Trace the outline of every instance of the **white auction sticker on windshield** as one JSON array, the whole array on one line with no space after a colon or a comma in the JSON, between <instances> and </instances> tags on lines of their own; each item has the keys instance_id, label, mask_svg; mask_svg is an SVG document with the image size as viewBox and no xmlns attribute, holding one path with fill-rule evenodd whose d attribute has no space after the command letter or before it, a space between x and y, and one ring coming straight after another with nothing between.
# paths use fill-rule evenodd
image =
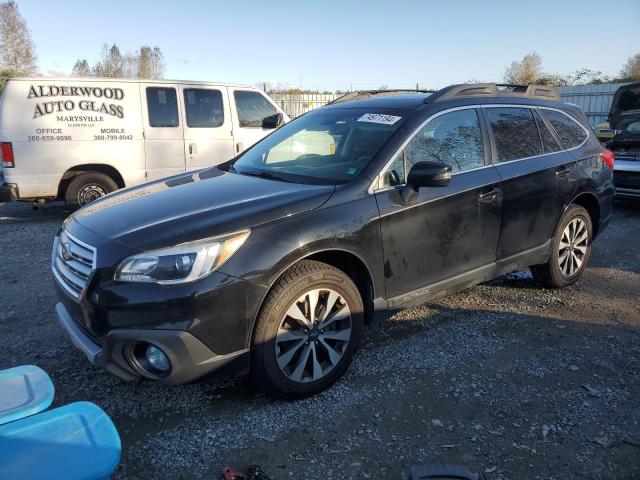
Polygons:
<instances>
[{"instance_id":1,"label":"white auction sticker on windshield","mask_svg":"<svg viewBox=\"0 0 640 480\"><path fill-rule=\"evenodd\" d=\"M403 117L384 114L368 113L361 116L357 121L362 122L379 123L377 124L393 125Z\"/></svg>"}]
</instances>

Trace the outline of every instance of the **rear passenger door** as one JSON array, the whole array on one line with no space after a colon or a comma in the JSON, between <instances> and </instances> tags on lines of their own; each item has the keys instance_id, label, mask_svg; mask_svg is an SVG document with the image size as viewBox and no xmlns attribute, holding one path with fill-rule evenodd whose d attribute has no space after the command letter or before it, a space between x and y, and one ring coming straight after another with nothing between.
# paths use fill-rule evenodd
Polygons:
<instances>
[{"instance_id":1,"label":"rear passenger door","mask_svg":"<svg viewBox=\"0 0 640 480\"><path fill-rule=\"evenodd\" d=\"M501 223L496 256L499 261L542 246L551 238L566 203L572 195L576 187L574 158L570 153L563 150L556 137L535 107L505 107L497 105L484 107L483 112L491 134L493 159L502 181L503 202Z\"/></svg>"},{"instance_id":2,"label":"rear passenger door","mask_svg":"<svg viewBox=\"0 0 640 480\"><path fill-rule=\"evenodd\" d=\"M140 84L140 91L141 99L143 103L142 108L145 155L145 161L147 176L147 180L154 180L181 173L185 171L185 161L183 131L180 115L178 91L177 85L153 84Z\"/></svg>"},{"instance_id":3,"label":"rear passenger door","mask_svg":"<svg viewBox=\"0 0 640 480\"><path fill-rule=\"evenodd\" d=\"M457 284L464 283L465 278L455 278L481 267L490 266L494 263L501 213L500 179L494 167L490 165L488 143L485 139L478 112L474 107L446 112L436 115L417 131L403 150L381 174L375 194L380 214L385 268L386 285L390 306L394 307L445 288L439 282L449 280ZM420 161L439 161L452 166L452 180L447 187L422 188L414 195L407 197L406 177L412 165Z\"/></svg>"},{"instance_id":4,"label":"rear passenger door","mask_svg":"<svg viewBox=\"0 0 640 480\"><path fill-rule=\"evenodd\" d=\"M234 157L232 130L232 122L229 107L229 102L225 86L180 85L180 94L183 107L184 129L184 155L186 159L186 170L188 171L220 164Z\"/></svg>"},{"instance_id":5,"label":"rear passenger door","mask_svg":"<svg viewBox=\"0 0 640 480\"><path fill-rule=\"evenodd\" d=\"M235 154L240 153L276 129L270 128L263 128L263 122L265 118L278 114L279 111L268 98L259 91L246 89L229 87L229 92L231 101L234 105L233 112L233 130Z\"/></svg>"}]
</instances>

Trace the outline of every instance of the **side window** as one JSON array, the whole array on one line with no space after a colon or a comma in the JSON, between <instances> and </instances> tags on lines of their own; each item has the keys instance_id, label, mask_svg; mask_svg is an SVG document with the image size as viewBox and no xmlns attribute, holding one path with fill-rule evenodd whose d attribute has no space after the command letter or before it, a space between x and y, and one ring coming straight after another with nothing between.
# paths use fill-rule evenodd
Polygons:
<instances>
[{"instance_id":1,"label":"side window","mask_svg":"<svg viewBox=\"0 0 640 480\"><path fill-rule=\"evenodd\" d=\"M485 108L485 112L495 139L498 161L502 162L535 156L543 153L541 141L532 111L527 108Z\"/></svg>"},{"instance_id":2,"label":"side window","mask_svg":"<svg viewBox=\"0 0 640 480\"><path fill-rule=\"evenodd\" d=\"M579 124L568 116L560 112L554 110L542 109L543 114L549 121L557 133L565 148L568 149L576 147L583 143L587 139L587 134Z\"/></svg>"},{"instance_id":3,"label":"side window","mask_svg":"<svg viewBox=\"0 0 640 480\"><path fill-rule=\"evenodd\" d=\"M179 123L176 89L163 87L146 87L147 106L150 127L177 127Z\"/></svg>"},{"instance_id":4,"label":"side window","mask_svg":"<svg viewBox=\"0 0 640 480\"><path fill-rule=\"evenodd\" d=\"M416 135L406 147L407 170L418 161L438 161L450 165L454 173L484 166L484 153L480 126L477 112L473 109L466 109L443 114L428 122Z\"/></svg>"},{"instance_id":5,"label":"side window","mask_svg":"<svg viewBox=\"0 0 640 480\"><path fill-rule=\"evenodd\" d=\"M234 96L240 127L261 127L264 119L278 113L271 103L260 93L251 91L235 91Z\"/></svg>"},{"instance_id":6,"label":"side window","mask_svg":"<svg viewBox=\"0 0 640 480\"><path fill-rule=\"evenodd\" d=\"M557 152L561 150L561 148L558 144L555 138L537 111L534 110L534 115L538 128L541 137L544 153L550 153Z\"/></svg>"},{"instance_id":7,"label":"side window","mask_svg":"<svg viewBox=\"0 0 640 480\"><path fill-rule=\"evenodd\" d=\"M191 128L213 128L221 126L224 122L222 94L219 90L203 89L188 88L184 90L184 98L187 126Z\"/></svg>"},{"instance_id":8,"label":"side window","mask_svg":"<svg viewBox=\"0 0 640 480\"><path fill-rule=\"evenodd\" d=\"M386 187L390 187L403 184L405 183L405 158L404 152L400 152L400 153L386 169L382 176L381 183L382 188Z\"/></svg>"}]
</instances>

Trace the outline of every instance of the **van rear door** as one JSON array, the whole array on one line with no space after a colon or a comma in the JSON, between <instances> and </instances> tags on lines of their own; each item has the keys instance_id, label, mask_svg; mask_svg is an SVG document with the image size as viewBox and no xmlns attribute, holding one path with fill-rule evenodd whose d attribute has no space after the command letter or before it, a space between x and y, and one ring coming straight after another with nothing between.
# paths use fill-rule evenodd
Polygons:
<instances>
[{"instance_id":1,"label":"van rear door","mask_svg":"<svg viewBox=\"0 0 640 480\"><path fill-rule=\"evenodd\" d=\"M145 155L147 175L147 180L153 180L185 172L185 154L183 124L180 114L179 99L179 94L177 85L141 83L140 88L145 146Z\"/></svg>"},{"instance_id":2,"label":"van rear door","mask_svg":"<svg viewBox=\"0 0 640 480\"><path fill-rule=\"evenodd\" d=\"M180 95L183 106L184 130L184 151L187 171L215 165L225 162L234 156L232 130L232 123L226 86L195 85L180 85Z\"/></svg>"}]
</instances>

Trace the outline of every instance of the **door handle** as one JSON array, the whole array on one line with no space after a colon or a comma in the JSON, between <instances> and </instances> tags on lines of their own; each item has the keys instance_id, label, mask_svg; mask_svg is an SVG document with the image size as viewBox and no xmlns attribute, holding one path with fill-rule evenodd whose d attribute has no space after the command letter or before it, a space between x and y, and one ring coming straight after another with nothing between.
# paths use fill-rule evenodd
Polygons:
<instances>
[{"instance_id":1,"label":"door handle","mask_svg":"<svg viewBox=\"0 0 640 480\"><path fill-rule=\"evenodd\" d=\"M478 199L483 202L489 202L493 201L497 197L499 193L499 189L497 188L492 188L491 190L484 192L478 194Z\"/></svg>"},{"instance_id":2,"label":"door handle","mask_svg":"<svg viewBox=\"0 0 640 480\"><path fill-rule=\"evenodd\" d=\"M243 149L243 143L241 142L236 142L236 153L240 153Z\"/></svg>"},{"instance_id":3,"label":"door handle","mask_svg":"<svg viewBox=\"0 0 640 480\"><path fill-rule=\"evenodd\" d=\"M557 177L566 177L570 172L570 168L569 168L565 166L561 166L555 172Z\"/></svg>"},{"instance_id":4,"label":"door handle","mask_svg":"<svg viewBox=\"0 0 640 480\"><path fill-rule=\"evenodd\" d=\"M192 155L197 154L197 144L195 143L190 143L189 146L189 154Z\"/></svg>"}]
</instances>

